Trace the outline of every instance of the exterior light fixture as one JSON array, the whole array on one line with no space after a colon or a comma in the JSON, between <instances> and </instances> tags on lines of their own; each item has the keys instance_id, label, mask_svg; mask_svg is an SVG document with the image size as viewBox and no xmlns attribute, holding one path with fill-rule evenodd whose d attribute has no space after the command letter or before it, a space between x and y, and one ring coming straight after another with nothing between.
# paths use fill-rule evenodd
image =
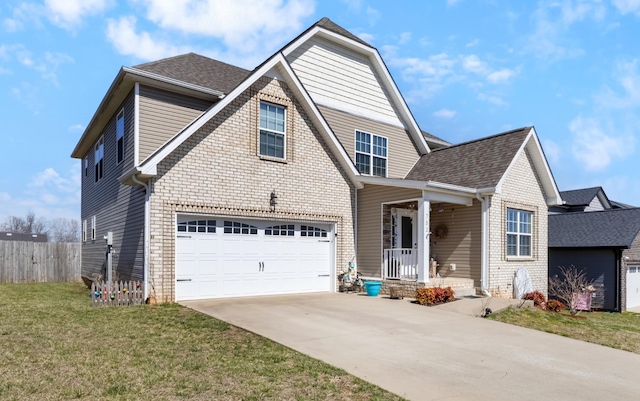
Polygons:
<instances>
[{"instance_id":1,"label":"exterior light fixture","mask_svg":"<svg viewBox=\"0 0 640 401\"><path fill-rule=\"evenodd\" d=\"M271 212L274 212L277 204L277 200L278 196L276 194L275 190L273 190L270 195L270 199L269 203Z\"/></svg>"}]
</instances>

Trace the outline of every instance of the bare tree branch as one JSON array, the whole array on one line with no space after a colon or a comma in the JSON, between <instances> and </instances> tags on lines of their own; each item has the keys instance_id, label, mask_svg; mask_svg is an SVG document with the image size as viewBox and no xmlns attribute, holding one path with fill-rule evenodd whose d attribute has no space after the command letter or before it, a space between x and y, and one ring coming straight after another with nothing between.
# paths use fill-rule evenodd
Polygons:
<instances>
[{"instance_id":1,"label":"bare tree branch","mask_svg":"<svg viewBox=\"0 0 640 401\"><path fill-rule=\"evenodd\" d=\"M549 295L558 299L570 308L571 315L576 315L579 313L574 302L574 294L578 294L587 292L593 281L588 280L586 275L583 270L578 271L573 265L567 268L563 266L559 266L560 273L561 277L557 275L549 279L549 285L548 289Z\"/></svg>"}]
</instances>

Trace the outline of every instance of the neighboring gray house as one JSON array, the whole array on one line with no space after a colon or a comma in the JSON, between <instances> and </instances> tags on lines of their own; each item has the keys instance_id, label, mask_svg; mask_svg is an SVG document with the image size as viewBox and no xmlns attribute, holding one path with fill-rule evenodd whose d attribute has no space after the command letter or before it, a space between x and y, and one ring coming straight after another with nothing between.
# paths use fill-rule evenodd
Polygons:
<instances>
[{"instance_id":1,"label":"neighboring gray house","mask_svg":"<svg viewBox=\"0 0 640 401\"><path fill-rule=\"evenodd\" d=\"M549 278L559 274L559 266L573 266L585 272L588 278L593 281L596 288L592 305L595 309L621 311L640 305L640 209L610 201L600 187L561 192L565 205L561 208L551 208L557 212L549 215Z\"/></svg>"},{"instance_id":2,"label":"neighboring gray house","mask_svg":"<svg viewBox=\"0 0 640 401\"><path fill-rule=\"evenodd\" d=\"M120 70L71 156L82 160L83 276L94 277L104 272L104 235L110 230L114 235L114 266L120 278L145 280L151 302L336 290L339 273L352 265L364 276L409 287L446 285L511 297L513 273L518 266L528 266L537 289L547 291L547 208L562 203L533 126L454 146L420 129L376 49L324 17L250 72L192 53Z\"/></svg>"}]
</instances>

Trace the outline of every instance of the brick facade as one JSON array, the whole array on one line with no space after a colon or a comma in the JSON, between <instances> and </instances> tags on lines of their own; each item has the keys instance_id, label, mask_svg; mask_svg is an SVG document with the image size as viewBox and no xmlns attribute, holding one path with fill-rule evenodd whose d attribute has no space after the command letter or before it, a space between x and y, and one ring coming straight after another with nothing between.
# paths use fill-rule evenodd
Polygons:
<instances>
[{"instance_id":1,"label":"brick facade","mask_svg":"<svg viewBox=\"0 0 640 401\"><path fill-rule=\"evenodd\" d=\"M517 157L514 164L507 174L502 185L502 192L493 196L489 210L489 256L488 289L494 296L503 297L513 297L513 281L517 268L522 267L527 269L531 278L533 289L538 290L546 294L548 286L548 229L547 206L543 189L539 179L534 169L531 157L526 150ZM506 218L507 208L519 209L533 212L533 246L531 258L515 258L506 256Z\"/></svg>"},{"instance_id":2,"label":"brick facade","mask_svg":"<svg viewBox=\"0 0 640 401\"><path fill-rule=\"evenodd\" d=\"M158 165L158 177L152 181L151 203L150 278L152 302L173 302L175 298L175 234L176 214L182 212L203 214L335 223L337 228L337 244L336 267L340 271L354 256L354 187L301 105L282 81L263 77L198 130ZM278 161L259 156L257 146L259 134L258 127L259 105L260 99L284 106L287 114L286 159ZM274 190L278 194L277 211L271 212L269 206L270 193Z\"/></svg>"}]
</instances>

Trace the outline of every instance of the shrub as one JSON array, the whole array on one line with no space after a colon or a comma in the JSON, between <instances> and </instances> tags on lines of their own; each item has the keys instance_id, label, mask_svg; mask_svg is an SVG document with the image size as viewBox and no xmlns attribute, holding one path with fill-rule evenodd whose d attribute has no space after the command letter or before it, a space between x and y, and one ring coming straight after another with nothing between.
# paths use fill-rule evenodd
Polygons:
<instances>
[{"instance_id":1,"label":"shrub","mask_svg":"<svg viewBox=\"0 0 640 401\"><path fill-rule=\"evenodd\" d=\"M442 288L438 287L430 287L428 288L420 288L416 289L416 293L415 297L417 302L422 305L427 305L444 303L454 301L455 297L453 291L451 287Z\"/></svg>"},{"instance_id":2,"label":"shrub","mask_svg":"<svg viewBox=\"0 0 640 401\"><path fill-rule=\"evenodd\" d=\"M566 305L562 302L558 300L554 299L551 299L546 302L546 310L556 312L561 312L561 311L566 309Z\"/></svg>"},{"instance_id":3,"label":"shrub","mask_svg":"<svg viewBox=\"0 0 640 401\"><path fill-rule=\"evenodd\" d=\"M544 294L537 290L532 292L528 293L523 296L523 299L528 300L533 300L535 306L541 309L544 309L545 305L546 298Z\"/></svg>"}]
</instances>

